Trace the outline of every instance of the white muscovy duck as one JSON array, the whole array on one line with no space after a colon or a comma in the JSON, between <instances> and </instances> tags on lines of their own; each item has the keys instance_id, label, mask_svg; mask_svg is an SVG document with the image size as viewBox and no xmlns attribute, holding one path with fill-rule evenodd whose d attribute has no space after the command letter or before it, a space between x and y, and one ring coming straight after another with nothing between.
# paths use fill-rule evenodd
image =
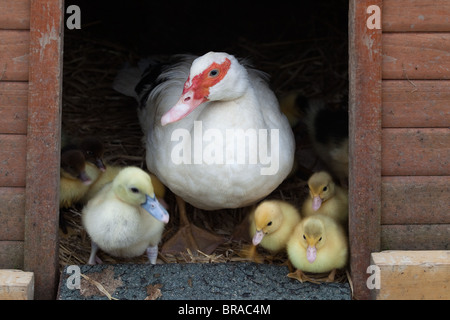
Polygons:
<instances>
[{"instance_id":1,"label":"white muscovy duck","mask_svg":"<svg viewBox=\"0 0 450 320\"><path fill-rule=\"evenodd\" d=\"M290 172L293 164L295 147L293 133L286 117L281 113L277 99L267 84L265 73L246 66L228 53L210 52L202 56L173 56L179 61L166 64L152 65L144 72L138 68L127 67L120 71L114 84L114 89L126 95L135 97L140 105L138 115L144 133L147 166L177 197L182 228L162 249L166 252L175 252L189 248L211 253L222 239L190 224L187 218L182 199L198 208L208 210L243 207L262 199L280 185Z\"/></svg>"}]
</instances>

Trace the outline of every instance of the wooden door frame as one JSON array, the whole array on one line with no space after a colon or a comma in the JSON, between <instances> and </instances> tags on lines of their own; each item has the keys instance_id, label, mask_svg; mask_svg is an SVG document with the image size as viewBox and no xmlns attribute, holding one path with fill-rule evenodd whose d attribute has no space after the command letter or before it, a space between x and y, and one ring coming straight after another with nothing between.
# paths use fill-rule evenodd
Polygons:
<instances>
[{"instance_id":1,"label":"wooden door frame","mask_svg":"<svg viewBox=\"0 0 450 320\"><path fill-rule=\"evenodd\" d=\"M359 299L370 299L370 292L366 285L368 276L367 269L370 264L370 253L380 251L381 190L381 103L382 93L381 89L382 79L382 30L376 28L370 29L367 25L367 20L372 14L367 12L369 6L375 5L382 9L382 0L350 0L349 7L349 228L350 266L354 298Z\"/></svg>"},{"instance_id":2,"label":"wooden door frame","mask_svg":"<svg viewBox=\"0 0 450 320\"><path fill-rule=\"evenodd\" d=\"M54 299L56 295L57 284L59 275L58 242L59 212L59 190L60 142L62 91L63 24L64 10L64 0L31 0L30 19L29 85L27 143L25 222L24 270L34 272L35 278L35 299Z\"/></svg>"}]
</instances>

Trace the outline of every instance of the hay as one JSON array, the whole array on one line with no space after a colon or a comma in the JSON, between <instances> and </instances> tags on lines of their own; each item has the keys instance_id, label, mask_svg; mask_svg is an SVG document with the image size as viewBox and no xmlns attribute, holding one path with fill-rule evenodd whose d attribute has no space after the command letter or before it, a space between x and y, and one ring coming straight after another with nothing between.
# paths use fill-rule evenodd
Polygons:
<instances>
[{"instance_id":1,"label":"hay","mask_svg":"<svg viewBox=\"0 0 450 320\"><path fill-rule=\"evenodd\" d=\"M142 134L138 121L134 100L115 92L112 88L112 83L117 72L125 61L135 61L139 58L128 49L104 40L67 34L65 37L62 126L63 132L75 136L95 135L103 141L106 151L104 156L106 163L117 165L132 165L145 168L145 152L141 142ZM346 42L336 38L319 38L267 43L255 43L243 38L229 50L239 57L250 57L255 67L271 75L271 85L275 93L280 97L293 91L300 92L307 96L315 96L327 92L331 100L338 100L347 94ZM187 251L178 256L159 254L159 261L163 263L212 263L236 261L249 261L242 252L249 241L233 235L236 228L244 219L251 208L206 212L187 205L189 218L198 226L225 237L227 241L216 249L212 255ZM266 198L286 200L299 207L307 195L306 180L316 164L315 155L304 156L311 153L304 126L299 125L294 128L297 144L297 155L301 155L296 174L290 177ZM90 241L81 225L81 208L72 208L64 212L69 231L67 235L60 233L60 265L85 264L89 258L90 248ZM166 200L170 207L171 219L163 235L163 242L177 231L178 217L175 198L169 191ZM106 263L148 263L145 255L132 259L120 259L112 257L100 251L98 256ZM259 254L264 257L264 263L284 264L287 260L285 253L272 255L258 247ZM345 275L338 274L335 281L345 281ZM330 57L330 49L333 53Z\"/></svg>"}]
</instances>

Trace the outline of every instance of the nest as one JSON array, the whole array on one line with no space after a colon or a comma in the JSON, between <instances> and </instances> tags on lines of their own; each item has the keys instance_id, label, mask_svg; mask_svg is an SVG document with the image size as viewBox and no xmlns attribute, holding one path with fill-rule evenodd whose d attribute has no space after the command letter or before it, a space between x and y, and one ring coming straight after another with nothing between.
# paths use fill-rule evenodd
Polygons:
<instances>
[{"instance_id":1,"label":"nest","mask_svg":"<svg viewBox=\"0 0 450 320\"><path fill-rule=\"evenodd\" d=\"M132 165L145 168L145 150L142 144L142 132L138 122L135 101L112 90L112 83L117 72L123 65L125 61L138 61L138 55L127 48L107 40L68 33L65 37L63 95L62 130L68 134L81 137L91 135L99 137L105 145L105 163L125 166ZM329 98L338 100L347 94L347 43L340 38L324 37L265 43L252 42L247 39L241 39L228 51L240 57L250 57L255 67L268 73L271 77L270 83L277 96L281 97L294 91L309 96L328 94ZM243 235L235 230L245 219L251 207L207 212L187 205L187 212L190 219L196 225L226 238L226 242L217 248L213 254L186 252L176 256L159 254L159 259L164 263L211 263L249 260L243 253L249 242L246 228ZM266 198L286 200L299 208L307 195L306 180L317 166L317 160L311 150L304 127L300 124L294 127L297 145L297 154L301 160L297 165L297 170ZM81 224L81 207L73 207L64 212L68 228L68 234L60 233L60 265L85 264L89 258L90 248L90 241ZM168 190L166 197L171 217L163 235L162 243L177 231L179 219L174 195ZM120 259L112 257L100 251L98 256L106 263L144 263L148 261L145 255L132 259ZM286 264L287 260L285 252L273 255L258 247L259 256L265 257L263 263ZM340 274L336 281L345 281L345 274Z\"/></svg>"}]
</instances>

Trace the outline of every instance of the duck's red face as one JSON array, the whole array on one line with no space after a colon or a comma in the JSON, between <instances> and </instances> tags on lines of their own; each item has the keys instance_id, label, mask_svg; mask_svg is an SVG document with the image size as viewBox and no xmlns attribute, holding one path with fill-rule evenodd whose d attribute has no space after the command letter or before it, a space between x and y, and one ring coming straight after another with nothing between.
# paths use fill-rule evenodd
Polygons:
<instances>
[{"instance_id":1,"label":"duck's red face","mask_svg":"<svg viewBox=\"0 0 450 320\"><path fill-rule=\"evenodd\" d=\"M227 58L221 63L214 62L201 72L193 76L188 78L184 85L184 88L181 96L179 100L161 119L161 123L163 126L170 123L178 121L190 114L191 112L201 104L209 100L210 88L214 86L224 78L228 71L231 65L231 61Z\"/></svg>"}]
</instances>

